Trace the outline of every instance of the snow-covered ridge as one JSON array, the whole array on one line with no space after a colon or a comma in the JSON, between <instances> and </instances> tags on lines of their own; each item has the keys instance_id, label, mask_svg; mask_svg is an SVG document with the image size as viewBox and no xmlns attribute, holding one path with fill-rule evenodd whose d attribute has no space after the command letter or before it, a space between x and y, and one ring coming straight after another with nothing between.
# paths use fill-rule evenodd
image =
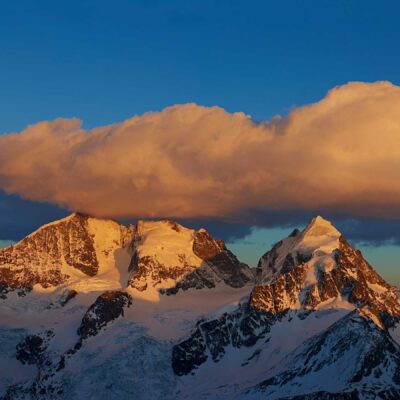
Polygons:
<instances>
[{"instance_id":1,"label":"snow-covered ridge","mask_svg":"<svg viewBox=\"0 0 400 400\"><path fill-rule=\"evenodd\" d=\"M163 221L138 221L134 243L131 245L134 250L134 254L130 268L132 272L132 276L130 280L130 286L136 290L143 293L143 297L151 299L158 299L160 289L173 287L184 276L201 266L202 260L193 253L193 246L194 230L188 229L174 222L165 220Z\"/></svg>"},{"instance_id":2,"label":"snow-covered ridge","mask_svg":"<svg viewBox=\"0 0 400 400\"><path fill-rule=\"evenodd\" d=\"M318 216L314 218L302 232L296 230L287 238L278 243L260 259L257 271L257 284L253 291L251 302L254 308L276 312L281 312L288 309L318 309L320 305L338 298L341 303L347 302L357 307L364 307L362 312L374 320L376 324L383 327L386 313L400 316L400 305L398 301L396 288L390 286L379 276L363 257L361 252L351 247L338 230L329 222Z\"/></svg>"},{"instance_id":3,"label":"snow-covered ridge","mask_svg":"<svg viewBox=\"0 0 400 400\"><path fill-rule=\"evenodd\" d=\"M333 263L332 259L334 251L339 248L339 239L342 235L331 223L320 216L315 216L302 232L296 230L288 237L277 243L271 250L261 257L258 267L258 283L262 284L271 282L282 274L290 271L295 265L308 261L313 258L313 265L329 269ZM310 272L309 278L312 282L314 279Z\"/></svg>"},{"instance_id":4,"label":"snow-covered ridge","mask_svg":"<svg viewBox=\"0 0 400 400\"><path fill-rule=\"evenodd\" d=\"M144 297L158 299L160 290L170 290L167 294L172 294L180 290L208 288L224 285L235 287L241 287L252 280L253 276L248 266L240 263L221 241L214 240L204 229L197 231L186 228L172 221L139 221L136 226L125 226L111 220L95 218L78 213L74 213L67 217L43 226L14 245L0 250L0 281L3 285L2 292L4 297L8 291L17 290L21 294L33 290L50 290L63 286L78 292L86 292L102 290L133 289L141 292Z\"/></svg>"},{"instance_id":5,"label":"snow-covered ridge","mask_svg":"<svg viewBox=\"0 0 400 400\"><path fill-rule=\"evenodd\" d=\"M302 253L308 254L311 253L321 255L329 255L337 249L339 245L339 240L342 234L328 221L319 216L318 217L313 218L307 227L303 231L294 248L296 250L301 254Z\"/></svg>"},{"instance_id":6,"label":"snow-covered ridge","mask_svg":"<svg viewBox=\"0 0 400 400\"><path fill-rule=\"evenodd\" d=\"M194 230L186 228L179 224L172 221L139 221L137 225L137 235L139 239L136 243L135 248L141 257L152 257L156 258L158 262L166 268L170 269L182 264L184 259L187 264L195 268L200 266L202 260L193 253Z\"/></svg>"},{"instance_id":7,"label":"snow-covered ridge","mask_svg":"<svg viewBox=\"0 0 400 400\"><path fill-rule=\"evenodd\" d=\"M160 293L168 295L175 294L180 290L211 288L227 285L234 287L241 287L252 281L253 277L251 270L247 265L240 263L232 253L227 250L222 242L214 240L204 229L197 231L186 228L172 221L139 221L133 246L134 252L131 265L132 275L130 286L143 293L143 297L157 299Z\"/></svg>"}]
</instances>

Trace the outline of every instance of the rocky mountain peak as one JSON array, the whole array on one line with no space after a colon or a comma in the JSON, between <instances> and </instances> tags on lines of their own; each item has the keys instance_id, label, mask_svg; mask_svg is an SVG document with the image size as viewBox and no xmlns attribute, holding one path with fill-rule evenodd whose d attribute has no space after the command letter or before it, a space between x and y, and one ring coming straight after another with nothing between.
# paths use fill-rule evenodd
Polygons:
<instances>
[{"instance_id":1,"label":"rocky mountain peak","mask_svg":"<svg viewBox=\"0 0 400 400\"><path fill-rule=\"evenodd\" d=\"M310 237L314 237L329 236L339 238L341 234L332 224L331 222L318 215L314 217L306 227L303 232L303 238Z\"/></svg>"},{"instance_id":2,"label":"rocky mountain peak","mask_svg":"<svg viewBox=\"0 0 400 400\"><path fill-rule=\"evenodd\" d=\"M275 313L282 312L289 309L299 309L314 310L324 306L328 302L335 302L349 307L362 308L364 314L368 313L374 320L376 324L383 327L391 324L391 316L396 319L400 317L400 304L396 295L397 290L386 283L367 262L359 251L351 246L334 226L328 221L319 216L314 218L301 233L291 235L279 242L260 259L257 270L257 284L253 291L251 298L251 303L254 308Z\"/></svg>"},{"instance_id":3,"label":"rocky mountain peak","mask_svg":"<svg viewBox=\"0 0 400 400\"><path fill-rule=\"evenodd\" d=\"M281 275L289 272L298 265L308 262L315 256L328 256L321 260L329 263L335 250L339 248L339 239L342 235L331 223L320 216L316 216L310 222L301 232L297 228L286 238L275 244L272 249L263 255L259 261L257 274L259 283L267 283L272 281Z\"/></svg>"},{"instance_id":4,"label":"rocky mountain peak","mask_svg":"<svg viewBox=\"0 0 400 400\"><path fill-rule=\"evenodd\" d=\"M158 295L158 293L169 295L174 294L181 290L209 288L215 287L221 282L233 287L240 287L253 280L253 274L248 266L239 262L235 256L227 249L222 241L214 240L206 230L202 229L197 231L186 228L173 221L138 221L134 244L134 253L130 268L132 275L129 285L141 292Z\"/></svg>"},{"instance_id":5,"label":"rocky mountain peak","mask_svg":"<svg viewBox=\"0 0 400 400\"><path fill-rule=\"evenodd\" d=\"M74 278L80 280L86 277L94 277L108 262L109 257L112 261L115 249L127 246L131 242L133 233L132 227L126 227L110 220L95 218L79 213L73 213L65 218L52 222L41 227L17 243L5 249L0 249L0 286L3 297L9 290L16 290L22 294L30 290L37 284L45 288L59 285Z\"/></svg>"}]
</instances>

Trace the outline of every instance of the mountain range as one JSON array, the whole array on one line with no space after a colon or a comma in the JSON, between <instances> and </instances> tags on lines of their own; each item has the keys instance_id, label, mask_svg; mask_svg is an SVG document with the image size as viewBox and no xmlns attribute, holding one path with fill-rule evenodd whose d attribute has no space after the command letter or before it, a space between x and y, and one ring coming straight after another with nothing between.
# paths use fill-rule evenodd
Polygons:
<instances>
[{"instance_id":1,"label":"mountain range","mask_svg":"<svg viewBox=\"0 0 400 400\"><path fill-rule=\"evenodd\" d=\"M43 226L16 244L0 250L0 399L243 399L400 399L400 296L398 288L388 284L330 222L319 216L312 219L303 231L295 230L264 254L255 269L240 262L221 240L216 240L204 229L192 230L172 221L140 221L135 225L125 226L113 221L75 213L68 217Z\"/></svg>"}]
</instances>

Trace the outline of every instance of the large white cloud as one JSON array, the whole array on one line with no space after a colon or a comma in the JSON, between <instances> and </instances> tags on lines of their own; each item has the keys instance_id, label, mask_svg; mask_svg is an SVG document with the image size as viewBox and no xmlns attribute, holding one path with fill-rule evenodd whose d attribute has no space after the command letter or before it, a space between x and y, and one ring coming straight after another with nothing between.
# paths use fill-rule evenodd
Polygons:
<instances>
[{"instance_id":1,"label":"large white cloud","mask_svg":"<svg viewBox=\"0 0 400 400\"><path fill-rule=\"evenodd\" d=\"M70 209L109 217L222 217L245 216L248 210L323 209L363 216L395 218L400 217L400 88L387 82L367 83L353 82L330 90L322 101L290 111L288 116L275 118L259 125L242 113L231 114L218 107L203 107L192 104L172 106L157 113L149 113L112 125L85 131L78 120L60 119L28 126L23 132L0 136L0 187L9 193L17 193L28 199L51 202Z\"/></svg>"}]
</instances>

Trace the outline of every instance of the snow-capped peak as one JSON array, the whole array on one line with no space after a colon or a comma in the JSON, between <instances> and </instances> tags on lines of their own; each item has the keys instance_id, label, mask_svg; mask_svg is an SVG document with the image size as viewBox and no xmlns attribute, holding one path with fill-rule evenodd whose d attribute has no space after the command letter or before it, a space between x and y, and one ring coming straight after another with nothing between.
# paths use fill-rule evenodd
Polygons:
<instances>
[{"instance_id":1,"label":"snow-capped peak","mask_svg":"<svg viewBox=\"0 0 400 400\"><path fill-rule=\"evenodd\" d=\"M242 287L253 279L252 273L247 265L240 263L237 259L225 246L222 241L214 240L204 228L197 231L186 228L176 222L163 220L165 221L138 221L133 247L134 253L130 268L132 275L129 285L141 293L145 298L158 299L160 293L168 295L175 294L180 290L213 288L222 283L232 287Z\"/></svg>"},{"instance_id":2,"label":"snow-capped peak","mask_svg":"<svg viewBox=\"0 0 400 400\"><path fill-rule=\"evenodd\" d=\"M142 257L151 257L157 259L158 265L162 265L168 268L176 268L181 265L183 258L187 263L198 266L201 262L192 251L193 243L194 230L188 229L175 222L166 220L158 221L144 221L140 220L137 225L136 238L136 243L135 247L138 254Z\"/></svg>"},{"instance_id":3,"label":"snow-capped peak","mask_svg":"<svg viewBox=\"0 0 400 400\"><path fill-rule=\"evenodd\" d=\"M288 309L317 309L327 302L340 302L344 301L355 307L366 307L367 311L374 316L376 324L380 326L387 324L385 315L400 315L400 305L397 299L396 290L385 282L374 270L363 257L360 251L354 249L331 223L318 216L313 219L302 232L295 231L285 239L279 242L261 258L257 270L257 285L252 294L252 303L254 307L275 312L281 312Z\"/></svg>"},{"instance_id":4,"label":"snow-capped peak","mask_svg":"<svg viewBox=\"0 0 400 400\"><path fill-rule=\"evenodd\" d=\"M339 238L341 234L332 224L331 222L318 215L314 217L303 231L303 237L316 237L327 236Z\"/></svg>"},{"instance_id":5,"label":"snow-capped peak","mask_svg":"<svg viewBox=\"0 0 400 400\"><path fill-rule=\"evenodd\" d=\"M287 273L297 265L307 262L313 258L318 257L318 265L331 264L333 254L335 250L339 248L339 241L341 234L331 223L320 216L316 216L310 222L303 231L294 230L291 235L279 242L268 252L261 258L258 267L258 279L259 283L267 283L272 281L281 275Z\"/></svg>"},{"instance_id":6,"label":"snow-capped peak","mask_svg":"<svg viewBox=\"0 0 400 400\"><path fill-rule=\"evenodd\" d=\"M76 283L81 291L89 290L87 283L93 277L112 278L112 285L118 282L119 272L116 267L117 250L127 247L131 241L133 234L132 227L126 227L111 220L94 218L78 213L74 213L67 217L43 226L14 245L4 249L0 249L0 281L3 286L2 292L14 290L24 292L32 290L35 286L40 290L48 288L54 288L64 284L70 284Z\"/></svg>"},{"instance_id":7,"label":"snow-capped peak","mask_svg":"<svg viewBox=\"0 0 400 400\"><path fill-rule=\"evenodd\" d=\"M331 256L334 251L339 247L339 240L342 235L332 224L331 222L319 216L313 218L310 222L294 242L292 252L296 252L297 256L300 257L300 262L304 259L303 255L307 258L313 255L324 255Z\"/></svg>"}]
</instances>

